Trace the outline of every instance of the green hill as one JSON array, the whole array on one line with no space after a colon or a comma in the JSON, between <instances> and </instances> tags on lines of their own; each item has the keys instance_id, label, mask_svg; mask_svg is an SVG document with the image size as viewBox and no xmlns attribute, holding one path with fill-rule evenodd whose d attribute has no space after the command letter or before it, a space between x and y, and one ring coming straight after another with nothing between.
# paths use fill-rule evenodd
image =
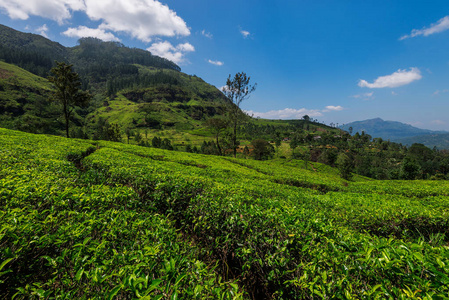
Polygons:
<instances>
[{"instance_id":1,"label":"green hill","mask_svg":"<svg viewBox=\"0 0 449 300\"><path fill-rule=\"evenodd\" d=\"M60 137L25 133L0 128L0 298L57 298L126 299L144 297L155 299L286 299L332 298L445 298L449 292L448 243L449 182L439 181L375 181L356 176L353 182L342 180L333 168L315 163L313 170L305 170L301 161L274 160L269 162L192 154L111 142L68 139Z\"/></svg>"},{"instance_id":2,"label":"green hill","mask_svg":"<svg viewBox=\"0 0 449 300\"><path fill-rule=\"evenodd\" d=\"M226 99L220 91L197 77L182 73L177 65L161 57L153 56L150 52L139 49L131 49L119 43L102 41L92 38L82 38L78 46L67 48L38 35L23 33L4 26L0 26L0 58L9 63L14 64L37 75L46 76L55 60L63 60L73 64L75 69L81 76L84 88L90 90L94 95L94 99L88 109L78 109L71 128L83 128L87 133L91 133L96 122L101 118L111 123L117 123L123 128L166 128L192 130L209 117L222 113ZM4 87L0 123L3 127L35 132L57 133L61 130L56 109L50 105L46 107L50 86L46 80L2 62L1 67L7 79L0 82ZM27 73L27 77L14 75L7 77L10 72L19 74ZM39 110L51 110L45 114L36 111ZM35 82L39 82L46 87L36 86ZM26 125L26 120L32 120L31 124ZM16 78L13 84L8 78ZM46 123L51 125L37 125Z\"/></svg>"},{"instance_id":3,"label":"green hill","mask_svg":"<svg viewBox=\"0 0 449 300\"><path fill-rule=\"evenodd\" d=\"M405 138L397 139L396 142L401 143L405 145L411 145L415 143L418 143L426 145L426 146L431 148L435 147L439 149L449 149L449 133L434 133L432 134L421 135Z\"/></svg>"},{"instance_id":4,"label":"green hill","mask_svg":"<svg viewBox=\"0 0 449 300\"><path fill-rule=\"evenodd\" d=\"M0 61L0 123L2 127L16 129L36 133L49 133L58 134L62 127L62 123L58 120L60 115L58 108L49 101L49 99L52 88L48 80L35 75L16 66Z\"/></svg>"}]
</instances>

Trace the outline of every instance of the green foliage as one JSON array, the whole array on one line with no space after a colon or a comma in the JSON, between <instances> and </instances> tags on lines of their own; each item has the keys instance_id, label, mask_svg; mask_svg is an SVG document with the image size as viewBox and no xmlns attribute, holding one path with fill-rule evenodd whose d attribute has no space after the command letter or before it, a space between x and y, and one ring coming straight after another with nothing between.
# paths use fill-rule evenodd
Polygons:
<instances>
[{"instance_id":1,"label":"green foliage","mask_svg":"<svg viewBox=\"0 0 449 300\"><path fill-rule=\"evenodd\" d=\"M0 196L0 298L55 298L100 299L149 297L153 298L216 299L240 299L243 291L231 280L226 281L213 272L214 266L198 259L208 254L183 239L170 219L155 212L157 206L141 198L135 189L119 183L110 186L101 170L87 169L82 157L89 157L97 149L88 142L62 139L48 136L36 136L0 129Z\"/></svg>"},{"instance_id":2,"label":"green foliage","mask_svg":"<svg viewBox=\"0 0 449 300\"><path fill-rule=\"evenodd\" d=\"M353 168L352 162L348 155L347 155L344 153L340 153L337 158L336 160L336 164L340 172L340 176L344 179L348 180L351 179L352 175L351 172Z\"/></svg>"},{"instance_id":3,"label":"green foliage","mask_svg":"<svg viewBox=\"0 0 449 300\"><path fill-rule=\"evenodd\" d=\"M256 160L264 160L268 159L272 157L274 153L274 148L268 141L261 139L256 139L251 142L251 144L253 148L252 154Z\"/></svg>"},{"instance_id":4,"label":"green foliage","mask_svg":"<svg viewBox=\"0 0 449 300\"><path fill-rule=\"evenodd\" d=\"M65 119L66 129L66 137L69 137L69 122L76 105L77 106L86 107L91 99L92 97L90 94L80 89L81 83L79 75L72 70L72 65L68 65L63 62L57 62L57 66L51 69L53 76L49 76L48 79L55 87L55 91L53 95L53 100L58 102L62 107L62 111Z\"/></svg>"},{"instance_id":5,"label":"green foliage","mask_svg":"<svg viewBox=\"0 0 449 300\"><path fill-rule=\"evenodd\" d=\"M285 299L326 298L419 298L424 299L445 298L449 292L448 239L449 183L445 181L370 181L355 175L351 183L339 178L337 169L314 162L310 170L303 170L301 161L271 160L263 162L177 152L104 141L92 142L16 132L0 128L0 298L11 298L15 293L17 298L138 298L146 295L151 298L214 299L266 298Z\"/></svg>"},{"instance_id":6,"label":"green foliage","mask_svg":"<svg viewBox=\"0 0 449 300\"><path fill-rule=\"evenodd\" d=\"M406 157L402 163L400 175L402 179L409 180L417 179L420 173L421 168L420 167L415 160L409 157Z\"/></svg>"},{"instance_id":7,"label":"green foliage","mask_svg":"<svg viewBox=\"0 0 449 300\"><path fill-rule=\"evenodd\" d=\"M253 91L255 91L257 84L251 85L250 82L250 77L246 75L243 71L235 74L232 79L230 74L223 89L224 94L228 100L228 107L227 111L229 120L232 126L232 144L233 154L235 158L236 156L238 144L237 139L237 127L247 116L241 111L240 106L242 102L248 98Z\"/></svg>"}]
</instances>

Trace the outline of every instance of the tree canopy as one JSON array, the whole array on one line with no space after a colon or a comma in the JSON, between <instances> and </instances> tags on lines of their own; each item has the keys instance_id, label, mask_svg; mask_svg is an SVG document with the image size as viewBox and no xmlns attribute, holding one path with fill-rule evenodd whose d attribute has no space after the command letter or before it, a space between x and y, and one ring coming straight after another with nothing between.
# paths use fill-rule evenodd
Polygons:
<instances>
[{"instance_id":1,"label":"tree canopy","mask_svg":"<svg viewBox=\"0 0 449 300\"><path fill-rule=\"evenodd\" d=\"M70 118L74 110L75 106L86 107L91 99L91 96L88 92L80 90L81 82L78 74L71 69L73 65L69 65L64 62L56 62L57 66L51 69L52 76L48 76L48 80L54 85L55 89L52 100L59 102L61 105L65 120L66 137L69 137L69 128Z\"/></svg>"},{"instance_id":2,"label":"tree canopy","mask_svg":"<svg viewBox=\"0 0 449 300\"><path fill-rule=\"evenodd\" d=\"M240 110L240 104L249 97L251 93L255 91L257 84L251 85L250 82L250 77L246 75L243 71L239 73L235 74L233 78L229 74L225 87L223 88L223 92L229 101L229 109L228 111L229 119L233 127L232 138L232 142L233 154L235 158L238 146L237 137L237 127L240 122L246 115Z\"/></svg>"}]
</instances>

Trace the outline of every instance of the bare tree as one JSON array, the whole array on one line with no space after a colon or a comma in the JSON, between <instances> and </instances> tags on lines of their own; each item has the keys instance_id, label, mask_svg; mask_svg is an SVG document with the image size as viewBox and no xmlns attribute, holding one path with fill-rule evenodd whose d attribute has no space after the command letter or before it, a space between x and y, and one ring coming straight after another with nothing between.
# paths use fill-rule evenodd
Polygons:
<instances>
[{"instance_id":1,"label":"bare tree","mask_svg":"<svg viewBox=\"0 0 449 300\"><path fill-rule=\"evenodd\" d=\"M252 92L255 91L257 84L250 85L250 78L243 72L235 74L233 79L230 74L225 85L223 89L223 92L229 101L229 108L228 110L229 120L232 126L232 142L233 154L235 158L238 146L237 139L237 128L242 119L246 116L240 109L240 104L249 97Z\"/></svg>"}]
</instances>

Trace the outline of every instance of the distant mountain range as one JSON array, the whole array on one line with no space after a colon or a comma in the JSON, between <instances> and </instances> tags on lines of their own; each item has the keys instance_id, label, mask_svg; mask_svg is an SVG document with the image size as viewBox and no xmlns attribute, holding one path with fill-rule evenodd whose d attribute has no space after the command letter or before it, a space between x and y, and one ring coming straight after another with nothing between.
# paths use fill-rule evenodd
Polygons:
<instances>
[{"instance_id":1,"label":"distant mountain range","mask_svg":"<svg viewBox=\"0 0 449 300\"><path fill-rule=\"evenodd\" d=\"M349 132L352 127L352 134L365 132L375 138L380 138L407 145L410 145L414 143L421 143L431 148L436 147L440 149L449 149L449 132L445 131L435 131L414 127L410 125L395 121L385 121L380 118L371 119L362 121L358 121L346 124L340 127L342 129Z\"/></svg>"}]
</instances>

